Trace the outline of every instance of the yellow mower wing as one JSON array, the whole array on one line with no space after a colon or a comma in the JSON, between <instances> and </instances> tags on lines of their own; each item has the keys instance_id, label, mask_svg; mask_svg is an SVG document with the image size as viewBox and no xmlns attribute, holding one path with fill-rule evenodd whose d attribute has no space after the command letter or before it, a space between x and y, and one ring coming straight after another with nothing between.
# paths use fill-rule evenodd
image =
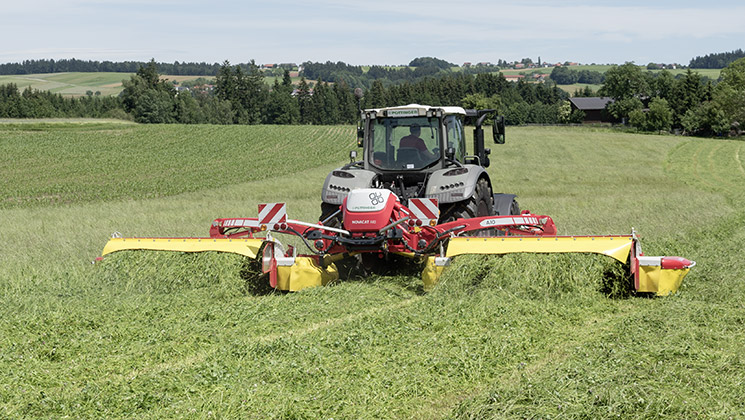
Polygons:
<instances>
[{"instance_id":1,"label":"yellow mower wing","mask_svg":"<svg viewBox=\"0 0 745 420\"><path fill-rule=\"evenodd\" d=\"M212 251L233 253L246 256L250 258L256 258L265 239L258 238L238 239L216 238L144 238L111 238L105 246L102 253L102 257L113 252L124 250L151 250L185 252L201 252Z\"/></svg>"},{"instance_id":2,"label":"yellow mower wing","mask_svg":"<svg viewBox=\"0 0 745 420\"><path fill-rule=\"evenodd\" d=\"M614 235L610 236L566 236L532 237L520 236L498 237L458 237L449 239L446 256L450 257L468 254L497 254L520 253L595 253L609 256L623 263L627 262L633 242L633 235Z\"/></svg>"}]
</instances>

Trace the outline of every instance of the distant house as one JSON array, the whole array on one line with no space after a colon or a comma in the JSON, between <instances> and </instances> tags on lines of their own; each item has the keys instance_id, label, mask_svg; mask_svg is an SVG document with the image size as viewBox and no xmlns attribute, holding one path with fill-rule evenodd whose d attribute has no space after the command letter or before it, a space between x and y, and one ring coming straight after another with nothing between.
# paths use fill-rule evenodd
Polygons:
<instances>
[{"instance_id":1,"label":"distant house","mask_svg":"<svg viewBox=\"0 0 745 420\"><path fill-rule=\"evenodd\" d=\"M577 97L568 99L570 100L572 111L577 110L582 110L585 114L584 123L618 122L604 112L603 112L608 104L615 101L609 97Z\"/></svg>"},{"instance_id":2,"label":"distant house","mask_svg":"<svg viewBox=\"0 0 745 420\"><path fill-rule=\"evenodd\" d=\"M517 82L525 77L524 75L504 75L505 80L512 82Z\"/></svg>"},{"instance_id":3,"label":"distant house","mask_svg":"<svg viewBox=\"0 0 745 420\"><path fill-rule=\"evenodd\" d=\"M471 62L464 62L463 65L463 67L471 67Z\"/></svg>"}]
</instances>

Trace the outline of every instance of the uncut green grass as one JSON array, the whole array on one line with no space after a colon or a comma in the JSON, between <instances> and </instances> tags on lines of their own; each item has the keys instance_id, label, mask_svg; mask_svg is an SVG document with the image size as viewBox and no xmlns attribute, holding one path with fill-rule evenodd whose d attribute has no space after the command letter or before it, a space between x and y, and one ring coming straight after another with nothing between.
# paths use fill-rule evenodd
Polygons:
<instances>
[{"instance_id":1,"label":"uncut green grass","mask_svg":"<svg viewBox=\"0 0 745 420\"><path fill-rule=\"evenodd\" d=\"M330 140L335 151L294 166L310 153L303 143L283 149L285 164L232 154L230 163L215 169L220 183L192 174L203 149L183 139L179 157L163 156L171 177L139 151L146 164L134 160L109 174L105 165L89 164L90 154L61 166L65 171L86 168L112 190L110 197L87 191L86 182L72 176L77 192L67 201L17 202L0 210L0 414L10 418L86 417L91 418L609 418L724 418L745 416L743 404L743 270L739 250L745 238L743 142L620 134L595 129L530 127L509 129L507 145L493 147L491 175L497 191L517 193L521 206L553 217L562 233L627 233L633 225L643 236L647 254L678 254L699 262L676 296L658 299L606 294L617 265L600 256L558 255L465 256L456 260L432 292L424 294L417 276L373 277L290 294L252 294L243 257L221 254L119 253L96 265L90 265L113 230L129 235L205 235L213 217L255 216L257 202L287 201L290 217L312 221L319 215L319 189L328 171L341 162L354 139ZM172 136L192 127L141 127L132 131L98 130L95 138L85 129L43 127L30 142L56 136L67 141L45 143L63 155L65 147L121 141L143 128L152 136ZM139 198L115 182L132 166L153 173L140 182L154 194ZM209 131L212 147L235 145L234 137L251 137L261 126ZM46 182L33 167L18 165L20 191L38 191ZM275 143L315 128L289 127L275 133ZM29 149L5 149L17 161ZM200 136L176 135L200 144Z\"/></svg>"},{"instance_id":2,"label":"uncut green grass","mask_svg":"<svg viewBox=\"0 0 745 420\"><path fill-rule=\"evenodd\" d=\"M98 92L105 96L118 95L123 89L122 81L129 80L132 74L115 72L70 72L66 73L52 73L21 75L0 75L0 84L14 83L22 90L28 87L39 90L46 90L66 96L81 96L86 95L87 91ZM163 75L162 77L169 80L182 80L195 79L202 76L177 76Z\"/></svg>"},{"instance_id":3,"label":"uncut green grass","mask_svg":"<svg viewBox=\"0 0 745 420\"><path fill-rule=\"evenodd\" d=\"M51 123L32 126L25 124L0 124L0 155L14 157L0 166L0 208L37 206L130 198L154 198L272 177L286 173L313 167L327 159L340 160L353 141L350 127L296 127L264 126L237 128L222 126L171 126L167 127L112 124L68 125ZM304 148L302 157L296 154L298 146Z\"/></svg>"}]
</instances>

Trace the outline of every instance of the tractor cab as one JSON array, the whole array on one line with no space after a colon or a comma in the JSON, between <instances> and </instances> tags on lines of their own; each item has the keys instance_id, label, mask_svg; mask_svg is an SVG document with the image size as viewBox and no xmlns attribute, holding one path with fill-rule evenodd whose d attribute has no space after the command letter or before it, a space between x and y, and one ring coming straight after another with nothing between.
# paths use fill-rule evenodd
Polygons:
<instances>
[{"instance_id":1,"label":"tractor cab","mask_svg":"<svg viewBox=\"0 0 745 420\"><path fill-rule=\"evenodd\" d=\"M485 148L483 124L492 116L495 143L504 143L504 121L493 109L477 110L468 110L455 106L433 106L410 104L402 106L361 110L361 117L358 129L358 146L362 148L362 156L358 157L357 151L350 152L350 163L334 170L327 176L322 192L322 210L320 220L336 225L341 225L339 209L345 198L355 189L373 188L389 190L405 205L410 198L425 198L436 199L443 215L453 218L464 212L492 214L497 202L492 199L491 179L485 169L490 165L489 158L490 149ZM473 124L473 147L469 154L466 150L465 123ZM466 209L467 206L480 206L481 210Z\"/></svg>"},{"instance_id":2,"label":"tractor cab","mask_svg":"<svg viewBox=\"0 0 745 420\"><path fill-rule=\"evenodd\" d=\"M463 123L466 113L462 108L456 107L435 108L417 105L410 105L396 108L364 110L358 142L364 146L364 165L366 169L378 172L418 172L442 168L452 164L465 162L465 140Z\"/></svg>"}]
</instances>

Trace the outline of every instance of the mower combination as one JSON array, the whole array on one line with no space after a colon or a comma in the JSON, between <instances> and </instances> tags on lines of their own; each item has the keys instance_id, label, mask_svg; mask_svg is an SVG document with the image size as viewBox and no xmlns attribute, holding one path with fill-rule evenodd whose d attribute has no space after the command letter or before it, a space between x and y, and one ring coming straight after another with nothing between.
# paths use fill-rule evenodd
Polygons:
<instances>
[{"instance_id":1,"label":"mower combination","mask_svg":"<svg viewBox=\"0 0 745 420\"><path fill-rule=\"evenodd\" d=\"M289 219L285 203L260 204L257 218L218 218L211 223L208 238L112 238L104 248L103 255L122 250L148 250L194 252L214 251L240 254L260 261L272 288L293 292L308 287L325 285L339 279L338 262L352 260L368 269L385 263L389 256L400 256L421 264L425 288L432 287L453 258L465 254L550 253L594 253L608 256L628 265L637 291L665 295L675 292L694 263L682 257L652 257L643 255L637 234L589 236L559 236L551 217L520 210L513 194L493 194L491 181L485 169L489 164L489 150L484 147L483 123L491 115L495 143L504 143L504 122L493 110L467 110L457 107L431 107L412 104L408 106L363 110L357 143L363 148L363 160L356 161L356 152L350 153L352 162L331 172L323 186L320 222L312 223ZM466 155L464 124L469 117L475 123L473 155ZM294 246L283 246L277 235L290 235L298 237L308 251L300 255Z\"/></svg>"}]
</instances>

